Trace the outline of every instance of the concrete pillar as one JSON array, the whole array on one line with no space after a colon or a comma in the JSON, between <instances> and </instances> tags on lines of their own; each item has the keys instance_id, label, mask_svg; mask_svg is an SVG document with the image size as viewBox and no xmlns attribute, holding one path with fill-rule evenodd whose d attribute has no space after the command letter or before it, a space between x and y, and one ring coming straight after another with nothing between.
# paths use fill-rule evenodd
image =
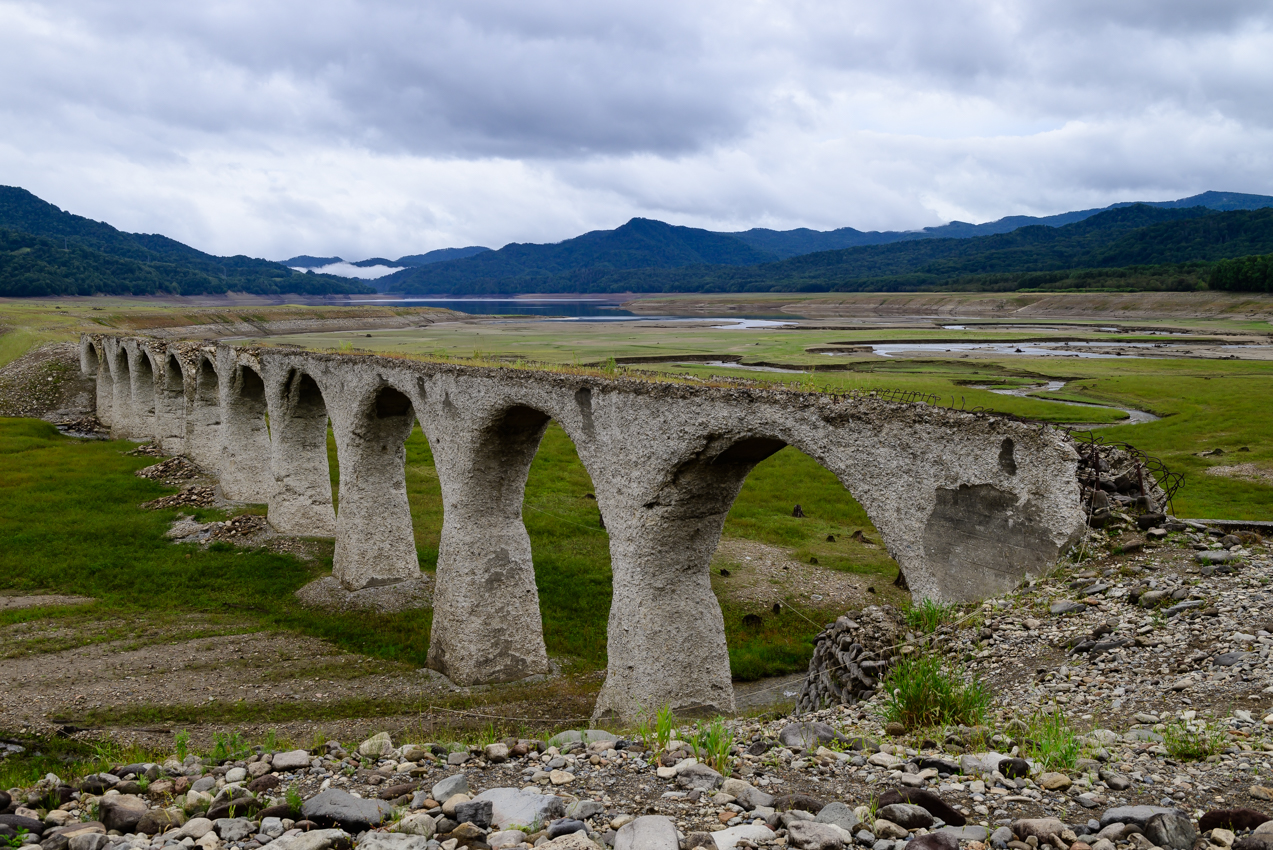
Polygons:
<instances>
[{"instance_id":1,"label":"concrete pillar","mask_svg":"<svg viewBox=\"0 0 1273 850\"><path fill-rule=\"evenodd\" d=\"M264 382L257 371L246 365L235 366L228 356L224 362L222 371L232 377L223 383L222 408L223 412L220 481L223 494L227 499L265 504L276 487L271 466L272 447L267 422L267 402Z\"/></svg>"},{"instance_id":2,"label":"concrete pillar","mask_svg":"<svg viewBox=\"0 0 1273 850\"><path fill-rule=\"evenodd\" d=\"M196 360L193 392L186 420L186 455L203 468L213 472L217 471L220 460L222 414L220 404L219 389L220 379L210 355L201 353Z\"/></svg>"},{"instance_id":3,"label":"concrete pillar","mask_svg":"<svg viewBox=\"0 0 1273 850\"><path fill-rule=\"evenodd\" d=\"M81 369L84 374L95 378L95 411L99 422L108 429L112 422L112 409L113 383L99 343L86 336L81 338Z\"/></svg>"},{"instance_id":4,"label":"concrete pillar","mask_svg":"<svg viewBox=\"0 0 1273 850\"><path fill-rule=\"evenodd\" d=\"M610 536L613 598L608 627L608 673L594 710L594 718L630 718L668 705L679 715L731 714L735 707L722 613L710 585L709 566L730 508L747 475L757 463L785 446L780 440L756 438L741 441L715 456L696 457L665 478L665 485L654 495L626 490L620 482L593 481Z\"/></svg>"},{"instance_id":5,"label":"concrete pillar","mask_svg":"<svg viewBox=\"0 0 1273 850\"><path fill-rule=\"evenodd\" d=\"M524 488L531 463L550 417L526 407L513 407L482 428L456 422L443 422L444 439L431 440L443 492L444 522L441 535L428 666L443 673L460 685L510 681L549 671L529 540L522 518ZM442 407L455 411L448 397Z\"/></svg>"},{"instance_id":6,"label":"concrete pillar","mask_svg":"<svg viewBox=\"0 0 1273 850\"><path fill-rule=\"evenodd\" d=\"M355 411L350 427L334 424L340 466L339 495L333 574L347 590L388 585L421 576L405 482L405 443L416 421L410 398L392 387L380 387Z\"/></svg>"},{"instance_id":7,"label":"concrete pillar","mask_svg":"<svg viewBox=\"0 0 1273 850\"><path fill-rule=\"evenodd\" d=\"M271 455L274 489L268 499L268 521L278 531L285 534L328 537L336 535L336 517L331 498L331 486L327 450L328 411L322 392L311 375L292 369L275 396L270 399Z\"/></svg>"},{"instance_id":8,"label":"concrete pillar","mask_svg":"<svg viewBox=\"0 0 1273 850\"><path fill-rule=\"evenodd\" d=\"M157 383L155 400L157 440L163 452L171 457L185 454L186 400L186 385L184 372L176 353L171 351L164 354L160 378Z\"/></svg>"},{"instance_id":9,"label":"concrete pillar","mask_svg":"<svg viewBox=\"0 0 1273 850\"><path fill-rule=\"evenodd\" d=\"M110 435L112 439L127 439L134 436L133 415L132 380L128 354L119 343L108 348L108 362L112 378L111 397L112 422Z\"/></svg>"}]
</instances>

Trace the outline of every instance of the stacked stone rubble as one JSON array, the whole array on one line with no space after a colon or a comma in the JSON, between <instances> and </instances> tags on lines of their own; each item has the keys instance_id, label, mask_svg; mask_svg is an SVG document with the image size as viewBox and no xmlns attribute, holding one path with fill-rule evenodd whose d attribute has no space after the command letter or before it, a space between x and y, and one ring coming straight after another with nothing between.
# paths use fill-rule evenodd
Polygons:
<instances>
[{"instance_id":1,"label":"stacked stone rubble","mask_svg":"<svg viewBox=\"0 0 1273 850\"><path fill-rule=\"evenodd\" d=\"M885 675L892 660L899 627L893 609L870 606L852 618L843 615L817 636L807 676L797 700L797 713L804 713L856 702L873 694L880 679Z\"/></svg>"},{"instance_id":2,"label":"stacked stone rubble","mask_svg":"<svg viewBox=\"0 0 1273 850\"><path fill-rule=\"evenodd\" d=\"M1091 516L1090 523L1099 528L1109 521L1113 511L1120 511L1141 514L1165 513L1169 505L1169 498L1141 457L1137 453L1119 445L1079 444L1078 448L1080 459L1077 474L1082 490L1082 499Z\"/></svg>"}]
</instances>

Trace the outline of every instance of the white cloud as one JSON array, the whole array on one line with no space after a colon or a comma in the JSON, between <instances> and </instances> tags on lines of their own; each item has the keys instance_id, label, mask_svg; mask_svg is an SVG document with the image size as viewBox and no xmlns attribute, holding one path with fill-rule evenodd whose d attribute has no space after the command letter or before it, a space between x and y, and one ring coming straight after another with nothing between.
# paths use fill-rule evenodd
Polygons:
<instances>
[{"instance_id":1,"label":"white cloud","mask_svg":"<svg viewBox=\"0 0 1273 850\"><path fill-rule=\"evenodd\" d=\"M1257 2L962 0L736 2L649 0L609 3L494 0L330 0L177 4L148 0L0 0L0 182L24 186L64 208L130 229L164 233L207 250L282 258L296 254L393 257L447 246L557 240L641 215L702 227L916 228L954 218L979 221L1011 214L1044 214L1126 200L1175 198L1207 189L1272 193L1273 9Z\"/></svg>"}]
</instances>

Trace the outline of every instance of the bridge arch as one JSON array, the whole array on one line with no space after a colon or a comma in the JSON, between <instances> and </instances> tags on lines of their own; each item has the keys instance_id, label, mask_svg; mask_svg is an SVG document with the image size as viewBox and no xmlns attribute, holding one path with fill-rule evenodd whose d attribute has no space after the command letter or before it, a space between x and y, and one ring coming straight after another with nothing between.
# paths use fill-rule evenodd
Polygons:
<instances>
[{"instance_id":1,"label":"bridge arch","mask_svg":"<svg viewBox=\"0 0 1273 850\"><path fill-rule=\"evenodd\" d=\"M111 436L116 439L126 439L134 436L136 420L132 394L132 379L128 354L123 345L116 341L115 345L107 347L107 362L111 377L111 407L112 413Z\"/></svg>"},{"instance_id":2,"label":"bridge arch","mask_svg":"<svg viewBox=\"0 0 1273 850\"><path fill-rule=\"evenodd\" d=\"M84 374L95 378L96 413L99 422L108 428L112 425L113 383L109 368L106 364L102 343L95 338L84 336L81 341L80 350L81 368Z\"/></svg>"},{"instance_id":3,"label":"bridge arch","mask_svg":"<svg viewBox=\"0 0 1273 850\"><path fill-rule=\"evenodd\" d=\"M293 366L287 369L280 387L268 396L272 471L275 485L268 499L268 521L280 533L325 537L335 536L337 518L332 499L331 476L327 453L328 407L324 392L315 377L308 371Z\"/></svg>"}]
</instances>

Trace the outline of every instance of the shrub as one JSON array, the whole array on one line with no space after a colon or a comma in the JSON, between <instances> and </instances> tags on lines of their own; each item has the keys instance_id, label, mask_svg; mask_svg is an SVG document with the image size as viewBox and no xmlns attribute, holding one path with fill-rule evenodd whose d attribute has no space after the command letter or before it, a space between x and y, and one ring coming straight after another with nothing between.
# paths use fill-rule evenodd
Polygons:
<instances>
[{"instance_id":1,"label":"shrub","mask_svg":"<svg viewBox=\"0 0 1273 850\"><path fill-rule=\"evenodd\" d=\"M965 681L963 672L935 653L903 658L886 676L883 685L887 695L884 710L886 720L900 722L908 729L950 725L978 725L984 720L991 698L988 688L975 675Z\"/></svg>"}]
</instances>

